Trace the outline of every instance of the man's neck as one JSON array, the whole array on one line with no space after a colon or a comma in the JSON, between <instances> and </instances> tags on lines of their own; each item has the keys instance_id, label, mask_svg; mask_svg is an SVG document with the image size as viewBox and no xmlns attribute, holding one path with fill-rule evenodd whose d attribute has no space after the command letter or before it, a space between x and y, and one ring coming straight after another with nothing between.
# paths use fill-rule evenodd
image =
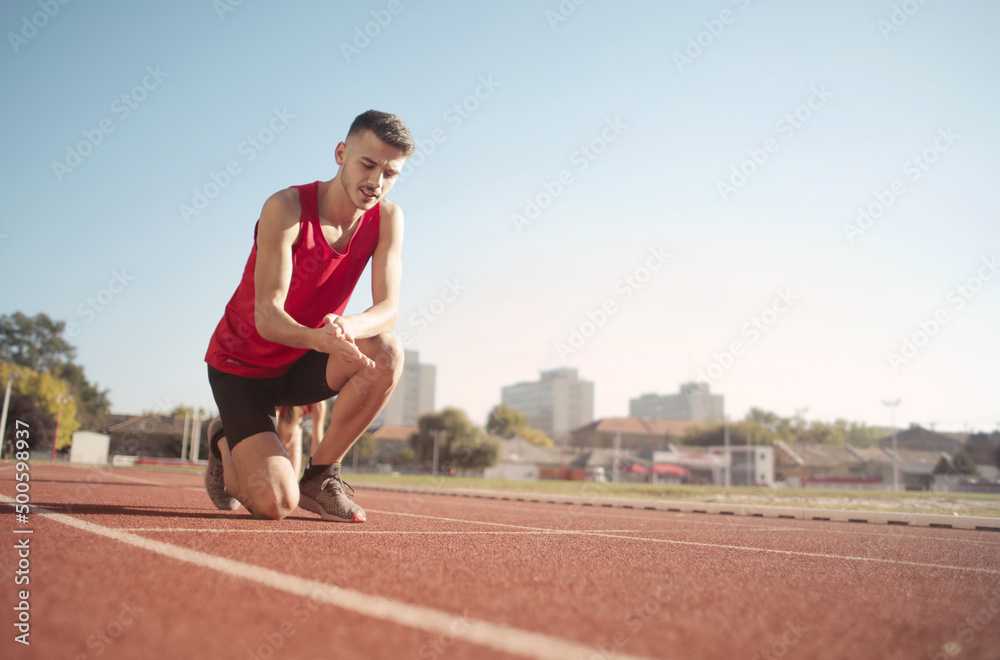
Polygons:
<instances>
[{"instance_id":1,"label":"man's neck","mask_svg":"<svg viewBox=\"0 0 1000 660\"><path fill-rule=\"evenodd\" d=\"M350 227L364 214L363 210L357 208L349 199L339 179L335 177L329 181L320 183L318 209L321 222L342 228Z\"/></svg>"}]
</instances>

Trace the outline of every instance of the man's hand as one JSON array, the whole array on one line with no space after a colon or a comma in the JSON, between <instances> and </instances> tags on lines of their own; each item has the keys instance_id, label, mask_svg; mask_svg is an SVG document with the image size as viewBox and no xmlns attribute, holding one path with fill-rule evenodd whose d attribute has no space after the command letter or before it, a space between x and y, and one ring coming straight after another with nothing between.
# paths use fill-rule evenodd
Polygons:
<instances>
[{"instance_id":1,"label":"man's hand","mask_svg":"<svg viewBox=\"0 0 1000 660\"><path fill-rule=\"evenodd\" d=\"M316 331L319 333L316 350L338 357L346 362L361 362L365 367L375 368L375 362L370 358L362 353L355 343L349 319L333 314L328 314L324 318L322 327Z\"/></svg>"}]
</instances>

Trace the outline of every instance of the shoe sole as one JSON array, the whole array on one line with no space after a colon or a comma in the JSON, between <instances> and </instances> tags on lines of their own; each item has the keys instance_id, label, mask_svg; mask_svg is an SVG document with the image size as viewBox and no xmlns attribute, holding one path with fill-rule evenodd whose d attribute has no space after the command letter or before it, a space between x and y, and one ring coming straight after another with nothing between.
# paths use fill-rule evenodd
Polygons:
<instances>
[{"instance_id":1,"label":"shoe sole","mask_svg":"<svg viewBox=\"0 0 1000 660\"><path fill-rule=\"evenodd\" d=\"M225 506L221 506L213 500L211 496L209 496L210 500L218 510L234 510L240 507L240 502L231 496L229 496L229 501ZM207 468L206 470L204 480L206 490L206 494L208 494L209 484L209 473Z\"/></svg>"},{"instance_id":2,"label":"shoe sole","mask_svg":"<svg viewBox=\"0 0 1000 660\"><path fill-rule=\"evenodd\" d=\"M361 511L354 513L352 518L349 519L331 514L323 509L316 501L309 497L304 495L300 495L299 507L311 512L318 514L322 519L339 522L350 523L362 523L366 522L366 515Z\"/></svg>"}]
</instances>

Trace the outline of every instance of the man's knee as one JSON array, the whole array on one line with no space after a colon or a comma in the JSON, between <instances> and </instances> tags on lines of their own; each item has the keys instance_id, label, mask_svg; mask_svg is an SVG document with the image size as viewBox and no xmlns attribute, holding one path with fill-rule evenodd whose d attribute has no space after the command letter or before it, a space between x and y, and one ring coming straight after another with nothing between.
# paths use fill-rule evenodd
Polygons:
<instances>
[{"instance_id":1,"label":"man's knee","mask_svg":"<svg viewBox=\"0 0 1000 660\"><path fill-rule=\"evenodd\" d=\"M291 514L298 507L299 495L297 486L293 491L286 489L275 489L264 493L254 498L248 509L254 517L273 520L280 520Z\"/></svg>"},{"instance_id":2,"label":"man's knee","mask_svg":"<svg viewBox=\"0 0 1000 660\"><path fill-rule=\"evenodd\" d=\"M393 383L397 381L403 369L404 357L404 352L402 344L394 334L387 332L371 338L365 348L366 353L375 363L375 375L387 379L391 378Z\"/></svg>"},{"instance_id":3,"label":"man's knee","mask_svg":"<svg viewBox=\"0 0 1000 660\"><path fill-rule=\"evenodd\" d=\"M382 358L385 363L385 368L398 372L402 371L404 359L404 350L401 342L396 335L390 332L379 334L376 338L379 342L381 351ZM377 365L379 360L376 360Z\"/></svg>"},{"instance_id":4,"label":"man's knee","mask_svg":"<svg viewBox=\"0 0 1000 660\"><path fill-rule=\"evenodd\" d=\"M259 471L254 473L246 480L245 491L239 498L254 517L275 520L279 520L291 514L298 505L299 497L298 483L287 475L278 477L266 475Z\"/></svg>"}]
</instances>

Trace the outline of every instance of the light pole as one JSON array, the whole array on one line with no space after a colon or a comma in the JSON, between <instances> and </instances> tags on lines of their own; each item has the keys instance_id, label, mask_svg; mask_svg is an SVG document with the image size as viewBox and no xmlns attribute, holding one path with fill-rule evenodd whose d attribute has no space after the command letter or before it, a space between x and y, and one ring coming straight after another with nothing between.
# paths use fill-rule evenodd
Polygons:
<instances>
[{"instance_id":1,"label":"light pole","mask_svg":"<svg viewBox=\"0 0 1000 660\"><path fill-rule=\"evenodd\" d=\"M897 436L894 418L895 409L900 403L902 399L896 399L891 401L883 399L882 403L890 409L891 416L893 459L893 491L899 491L899 476Z\"/></svg>"},{"instance_id":2,"label":"light pole","mask_svg":"<svg viewBox=\"0 0 1000 660\"><path fill-rule=\"evenodd\" d=\"M67 402L69 398L61 394L56 397L58 405L57 420L53 442L52 460L55 464L58 439L58 434L61 421L61 412L63 404Z\"/></svg>"},{"instance_id":3,"label":"light pole","mask_svg":"<svg viewBox=\"0 0 1000 660\"><path fill-rule=\"evenodd\" d=\"M728 487L731 485L730 468L731 464L730 443L728 417L724 417L724 486Z\"/></svg>"},{"instance_id":4,"label":"light pole","mask_svg":"<svg viewBox=\"0 0 1000 660\"><path fill-rule=\"evenodd\" d=\"M433 451L433 460L432 477L438 477L439 461L439 440L440 436L443 432L443 430L432 430L428 432L430 433L434 440Z\"/></svg>"},{"instance_id":5,"label":"light pole","mask_svg":"<svg viewBox=\"0 0 1000 660\"><path fill-rule=\"evenodd\" d=\"M11 388L13 379L19 375L11 369L7 381L3 403L2 412L0 416L0 459L3 455L5 446L5 435L6 421L8 413Z\"/></svg>"}]
</instances>

